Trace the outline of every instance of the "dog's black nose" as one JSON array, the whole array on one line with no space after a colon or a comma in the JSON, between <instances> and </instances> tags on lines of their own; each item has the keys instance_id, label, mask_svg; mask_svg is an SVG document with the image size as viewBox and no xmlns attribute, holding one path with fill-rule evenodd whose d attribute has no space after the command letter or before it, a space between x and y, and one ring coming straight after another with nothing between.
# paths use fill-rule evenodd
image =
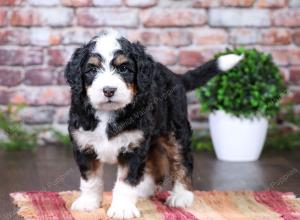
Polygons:
<instances>
[{"instance_id":1,"label":"dog's black nose","mask_svg":"<svg viewBox=\"0 0 300 220\"><path fill-rule=\"evenodd\" d=\"M118 88L111 87L107 87L109 86L103 88L103 92L106 97L112 97L117 89Z\"/></svg>"}]
</instances>

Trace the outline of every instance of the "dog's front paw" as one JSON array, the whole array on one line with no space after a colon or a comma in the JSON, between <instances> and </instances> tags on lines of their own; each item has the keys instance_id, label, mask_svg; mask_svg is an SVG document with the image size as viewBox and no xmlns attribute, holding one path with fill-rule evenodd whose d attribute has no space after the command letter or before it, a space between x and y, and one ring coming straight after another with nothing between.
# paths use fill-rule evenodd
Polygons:
<instances>
[{"instance_id":1,"label":"dog's front paw","mask_svg":"<svg viewBox=\"0 0 300 220\"><path fill-rule=\"evenodd\" d=\"M108 217L113 218L125 219L139 217L141 216L140 212L137 208L132 202L128 201L126 202L113 202L107 212Z\"/></svg>"},{"instance_id":2,"label":"dog's front paw","mask_svg":"<svg viewBox=\"0 0 300 220\"><path fill-rule=\"evenodd\" d=\"M194 198L194 196L192 192L187 190L183 190L185 191L176 192L172 192L172 194L167 198L166 203L168 206L173 207L177 207L184 208L189 207L192 205Z\"/></svg>"},{"instance_id":3,"label":"dog's front paw","mask_svg":"<svg viewBox=\"0 0 300 220\"><path fill-rule=\"evenodd\" d=\"M92 211L100 207L101 199L99 197L95 196L82 195L74 201L71 207L72 210L83 211Z\"/></svg>"}]
</instances>

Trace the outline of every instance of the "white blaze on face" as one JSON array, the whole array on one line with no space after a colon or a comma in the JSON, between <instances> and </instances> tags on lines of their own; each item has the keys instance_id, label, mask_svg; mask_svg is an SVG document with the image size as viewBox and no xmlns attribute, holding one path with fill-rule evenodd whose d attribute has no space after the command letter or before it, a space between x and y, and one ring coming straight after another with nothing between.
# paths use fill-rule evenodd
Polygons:
<instances>
[{"instance_id":1,"label":"white blaze on face","mask_svg":"<svg viewBox=\"0 0 300 220\"><path fill-rule=\"evenodd\" d=\"M114 54L114 52L121 49L121 47L118 41L121 37L118 33L112 30L109 30L109 31L95 39L96 43L95 47L93 52L96 53L100 54L105 60L104 61L105 69L108 69L110 63L113 58Z\"/></svg>"},{"instance_id":2,"label":"white blaze on face","mask_svg":"<svg viewBox=\"0 0 300 220\"><path fill-rule=\"evenodd\" d=\"M122 78L116 71L111 64L114 57L114 53L119 50L121 50L121 46L118 41L121 36L116 32L111 30L95 39L96 43L93 52L99 54L103 58L102 67L97 73L91 85L87 89L87 94L89 98L91 103L96 109L103 110L115 110L124 107L132 101L132 94L131 90L127 87L126 83ZM104 87L111 87L116 88L115 94L110 98L108 98L104 95L103 90Z\"/></svg>"}]
</instances>

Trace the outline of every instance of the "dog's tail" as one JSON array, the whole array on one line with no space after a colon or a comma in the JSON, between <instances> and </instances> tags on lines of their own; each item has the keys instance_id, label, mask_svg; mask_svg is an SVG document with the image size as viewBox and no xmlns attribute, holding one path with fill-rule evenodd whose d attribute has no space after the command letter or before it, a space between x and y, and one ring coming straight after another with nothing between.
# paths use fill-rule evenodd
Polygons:
<instances>
[{"instance_id":1,"label":"dog's tail","mask_svg":"<svg viewBox=\"0 0 300 220\"><path fill-rule=\"evenodd\" d=\"M218 74L229 70L235 66L237 64L243 59L244 55L229 54L218 57L216 60L212 60L200 66L193 70L188 71L184 74L180 76L186 90L186 91L190 91L195 89L200 86L204 85L207 82L213 77Z\"/></svg>"}]
</instances>

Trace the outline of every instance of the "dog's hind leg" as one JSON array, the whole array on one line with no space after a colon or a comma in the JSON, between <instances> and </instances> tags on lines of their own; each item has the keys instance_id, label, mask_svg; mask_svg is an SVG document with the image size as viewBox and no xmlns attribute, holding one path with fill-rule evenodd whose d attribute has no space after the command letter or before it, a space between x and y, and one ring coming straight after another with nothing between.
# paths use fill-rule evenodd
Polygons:
<instances>
[{"instance_id":1,"label":"dog's hind leg","mask_svg":"<svg viewBox=\"0 0 300 220\"><path fill-rule=\"evenodd\" d=\"M173 188L171 194L166 201L167 205L174 207L182 207L182 208L191 206L193 202L194 196L192 190L192 178L191 180L192 172L192 160L191 153L188 149L184 148L189 146L182 146L179 140L178 140L173 136L175 135L171 135L167 138L162 138L161 143L165 147L168 157L169 161L170 173L172 180L172 184ZM185 161L189 159L191 161Z\"/></svg>"}]
</instances>

